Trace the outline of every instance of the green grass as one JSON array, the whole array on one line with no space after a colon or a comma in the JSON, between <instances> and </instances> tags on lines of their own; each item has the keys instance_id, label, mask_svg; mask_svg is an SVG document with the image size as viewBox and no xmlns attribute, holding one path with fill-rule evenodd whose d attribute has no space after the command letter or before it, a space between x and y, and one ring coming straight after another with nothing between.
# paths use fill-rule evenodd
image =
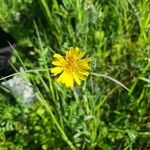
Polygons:
<instances>
[{"instance_id":1,"label":"green grass","mask_svg":"<svg viewBox=\"0 0 150 150\"><path fill-rule=\"evenodd\" d=\"M146 150L150 149L150 49L150 2L147 0L83 0L70 0L56 1L41 0L35 1L19 0L7 2L0 0L0 25L17 39L17 47L12 58L13 66L17 71L19 66L23 67L25 76L32 83L37 99L35 103L29 107L25 105L23 106L18 103L15 96L1 86L0 87L0 149L21 150L35 150L39 149L48 150L52 149L57 150L62 149L97 150ZM84 81L80 87L75 86L73 89L68 89L62 85L57 84L50 72L52 57L55 52L62 54L70 47L77 47L86 52L87 56L92 58L91 66L92 70L86 81ZM0 81L7 79L7 77L2 77ZM18 70L16 74L21 74Z\"/></svg>"}]
</instances>

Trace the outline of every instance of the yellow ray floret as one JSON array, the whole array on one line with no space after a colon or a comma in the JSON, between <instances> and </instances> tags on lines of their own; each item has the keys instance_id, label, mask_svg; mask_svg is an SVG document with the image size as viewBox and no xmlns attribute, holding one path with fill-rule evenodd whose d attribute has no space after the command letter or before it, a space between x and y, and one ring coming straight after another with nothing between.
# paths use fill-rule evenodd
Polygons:
<instances>
[{"instance_id":1,"label":"yellow ray floret","mask_svg":"<svg viewBox=\"0 0 150 150\"><path fill-rule=\"evenodd\" d=\"M59 74L60 75L57 80L58 83L62 83L66 85L67 87L72 88L75 82L79 85L81 84L81 80L85 80L86 78L89 74L90 69L89 62L92 60L89 58L83 58L85 54L84 52L80 51L80 49L76 47L76 48L71 47L68 51L65 52L65 56L64 57L59 54L54 54L54 61L53 59L52 63L54 66L55 67L51 68L51 73L55 76Z\"/></svg>"}]
</instances>

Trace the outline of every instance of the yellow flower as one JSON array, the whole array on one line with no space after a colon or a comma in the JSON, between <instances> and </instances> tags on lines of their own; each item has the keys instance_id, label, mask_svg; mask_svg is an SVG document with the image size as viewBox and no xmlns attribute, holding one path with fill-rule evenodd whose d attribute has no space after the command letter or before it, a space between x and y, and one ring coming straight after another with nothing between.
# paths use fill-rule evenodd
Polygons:
<instances>
[{"instance_id":1,"label":"yellow flower","mask_svg":"<svg viewBox=\"0 0 150 150\"><path fill-rule=\"evenodd\" d=\"M89 62L92 60L89 58L83 58L85 54L84 52L80 51L80 49L76 47L76 48L71 47L68 51L65 52L65 56L64 57L59 54L54 54L54 61L53 59L52 64L56 67L51 68L51 73L55 76L59 74L61 74L60 75L57 80L58 83L62 83L66 85L67 87L72 88L75 82L79 85L81 84L81 80L85 80L88 75L91 68L90 69Z\"/></svg>"}]
</instances>

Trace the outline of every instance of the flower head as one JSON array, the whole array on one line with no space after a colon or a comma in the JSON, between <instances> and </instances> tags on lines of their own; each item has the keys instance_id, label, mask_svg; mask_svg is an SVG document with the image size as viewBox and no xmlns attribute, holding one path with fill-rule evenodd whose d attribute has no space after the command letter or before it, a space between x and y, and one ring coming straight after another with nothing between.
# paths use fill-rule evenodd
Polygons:
<instances>
[{"instance_id":1,"label":"flower head","mask_svg":"<svg viewBox=\"0 0 150 150\"><path fill-rule=\"evenodd\" d=\"M54 61L53 59L52 64L56 67L51 68L51 74L52 72L54 76L59 75L60 75L57 80L58 83L62 83L66 85L68 87L72 88L75 82L79 85L81 84L81 80L85 80L88 75L89 75L89 71L91 68L90 69L89 62L92 60L89 58L83 58L85 54L84 52L80 51L80 49L76 47L76 48L71 47L68 51L65 52L65 56L64 57L59 54L54 54Z\"/></svg>"}]
</instances>

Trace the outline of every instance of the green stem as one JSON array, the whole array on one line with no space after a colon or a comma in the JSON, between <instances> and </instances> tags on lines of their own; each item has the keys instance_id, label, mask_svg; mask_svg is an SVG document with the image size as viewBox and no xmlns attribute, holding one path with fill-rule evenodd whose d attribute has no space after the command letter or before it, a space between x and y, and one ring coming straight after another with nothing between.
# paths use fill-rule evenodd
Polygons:
<instances>
[{"instance_id":1,"label":"green stem","mask_svg":"<svg viewBox=\"0 0 150 150\"><path fill-rule=\"evenodd\" d=\"M109 76L102 74L94 73L92 73L90 74L98 77L103 77L112 81L119 85L128 91L130 90L123 84L119 81Z\"/></svg>"},{"instance_id":2,"label":"green stem","mask_svg":"<svg viewBox=\"0 0 150 150\"><path fill-rule=\"evenodd\" d=\"M47 4L46 0L39 0L40 4L41 7L46 17L49 24L51 24L52 20L52 18L51 14L49 10L48 4Z\"/></svg>"}]
</instances>

